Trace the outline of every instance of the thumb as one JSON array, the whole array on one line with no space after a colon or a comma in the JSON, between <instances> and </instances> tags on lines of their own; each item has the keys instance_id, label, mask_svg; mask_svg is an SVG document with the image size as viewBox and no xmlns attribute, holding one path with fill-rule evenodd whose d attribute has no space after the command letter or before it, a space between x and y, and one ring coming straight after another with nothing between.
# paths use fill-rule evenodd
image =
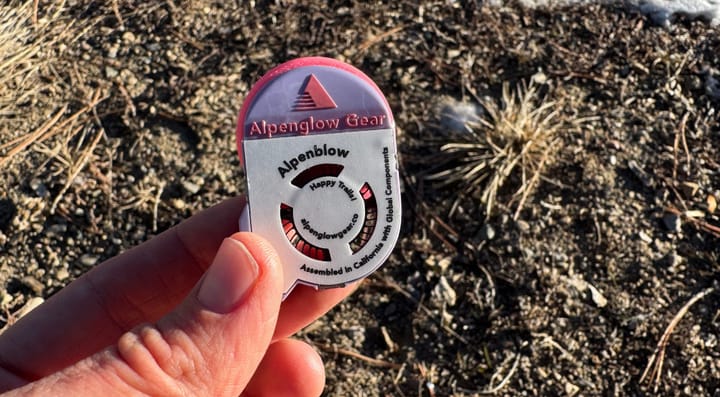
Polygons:
<instances>
[{"instance_id":1,"label":"thumb","mask_svg":"<svg viewBox=\"0 0 720 397\"><path fill-rule=\"evenodd\" d=\"M282 272L279 260L269 244L253 234L239 233L223 242L212 264L202 279L180 306L154 324L140 326L120 337L117 344L57 373L15 391L22 395L91 396L135 395L174 396L238 396L247 385L270 344L279 310L282 287Z\"/></svg>"}]
</instances>

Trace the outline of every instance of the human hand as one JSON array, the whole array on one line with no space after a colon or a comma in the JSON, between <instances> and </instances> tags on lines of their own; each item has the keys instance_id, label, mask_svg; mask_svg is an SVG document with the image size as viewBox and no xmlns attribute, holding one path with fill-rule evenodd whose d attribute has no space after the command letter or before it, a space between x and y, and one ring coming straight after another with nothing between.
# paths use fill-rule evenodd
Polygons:
<instances>
[{"instance_id":1,"label":"human hand","mask_svg":"<svg viewBox=\"0 0 720 397\"><path fill-rule=\"evenodd\" d=\"M144 244L106 262L84 275L0 335L0 392L7 391L3 396L82 396L147 395L170 396L317 396L324 387L324 369L319 356L306 343L286 338L324 313L352 292L353 287L318 291L299 285L282 304L282 267L273 249L266 241L251 233L234 233L244 200L239 198L226 201L193 217Z\"/></svg>"}]
</instances>

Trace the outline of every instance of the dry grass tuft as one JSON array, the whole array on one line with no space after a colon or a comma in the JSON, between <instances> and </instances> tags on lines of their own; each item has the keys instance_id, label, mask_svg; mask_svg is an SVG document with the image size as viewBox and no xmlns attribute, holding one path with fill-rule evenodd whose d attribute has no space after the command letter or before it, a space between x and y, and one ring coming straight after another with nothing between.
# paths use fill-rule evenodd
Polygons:
<instances>
[{"instance_id":1,"label":"dry grass tuft","mask_svg":"<svg viewBox=\"0 0 720 397\"><path fill-rule=\"evenodd\" d=\"M22 160L23 156L29 148L55 136L69 134L75 130L67 127L78 118L76 114L68 114L71 91L68 87L68 82L58 74L62 60L62 50L79 37L72 21L68 20L63 14L66 9L64 1L56 1L44 5L39 16L36 1L11 1L0 6L0 80L0 165L5 166L13 160Z\"/></svg>"},{"instance_id":2,"label":"dry grass tuft","mask_svg":"<svg viewBox=\"0 0 720 397\"><path fill-rule=\"evenodd\" d=\"M15 114L14 105L25 100L36 83L36 73L39 65L42 61L38 55L41 48L40 41L35 41L36 34L31 22L32 10L32 3L28 2L21 5L11 3L0 5L0 71L0 117L7 117Z\"/></svg>"},{"instance_id":3,"label":"dry grass tuft","mask_svg":"<svg viewBox=\"0 0 720 397\"><path fill-rule=\"evenodd\" d=\"M508 204L516 207L513 217L517 218L528 196L534 189L544 168L553 160L559 141L559 132L565 130L567 124L559 115L560 107L557 102L540 100L536 85L522 86L512 91L506 83L499 103L489 99L480 101L485 114L475 117L463 117L464 131L456 136L457 141L443 145L441 149L439 165L426 179L439 182L440 186L460 185L465 193L480 199L486 208L486 217L490 216L497 202L499 190L511 179L516 179L519 185Z\"/></svg>"},{"instance_id":4,"label":"dry grass tuft","mask_svg":"<svg viewBox=\"0 0 720 397\"><path fill-rule=\"evenodd\" d=\"M38 20L33 1L11 1L0 6L0 71L0 115L2 119L21 116L22 112L20 108L24 105L32 105L34 97L38 95L43 89L45 84L40 80L40 71L49 64L53 62L49 49L63 39L64 33L68 33L70 25L60 27L58 21L64 8L64 2L55 2L46 9L43 17Z\"/></svg>"}]
</instances>

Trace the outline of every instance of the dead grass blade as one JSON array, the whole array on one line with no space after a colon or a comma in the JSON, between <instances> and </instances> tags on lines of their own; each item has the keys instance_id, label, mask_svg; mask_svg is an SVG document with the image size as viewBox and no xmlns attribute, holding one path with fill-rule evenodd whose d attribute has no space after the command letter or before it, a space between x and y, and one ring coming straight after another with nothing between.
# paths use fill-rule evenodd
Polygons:
<instances>
[{"instance_id":1,"label":"dead grass blade","mask_svg":"<svg viewBox=\"0 0 720 397\"><path fill-rule=\"evenodd\" d=\"M73 124L82 116L88 113L100 103L108 97L98 90L88 104L72 115L59 123L58 122L67 109L67 105L59 111L49 120L36 130L0 146L0 150L10 147L6 155L0 158L0 167L4 166L15 156L22 152L33 144L40 143L58 134L72 129Z\"/></svg>"},{"instance_id":2,"label":"dead grass blade","mask_svg":"<svg viewBox=\"0 0 720 397\"><path fill-rule=\"evenodd\" d=\"M400 369L403 365L378 359L367 356L353 350L339 347L334 345L311 342L312 345L322 350L330 353L344 355L364 362L372 366L381 368Z\"/></svg>"},{"instance_id":3,"label":"dead grass blade","mask_svg":"<svg viewBox=\"0 0 720 397\"><path fill-rule=\"evenodd\" d=\"M714 291L714 287L710 287L694 295L675 315L669 324L658 342L655 350L649 360L645 370L642 375L639 382L642 383L648 378L648 383L654 383L654 392L657 392L662 374L662 369L665 357L665 349L674 330L691 307L697 302Z\"/></svg>"}]
</instances>

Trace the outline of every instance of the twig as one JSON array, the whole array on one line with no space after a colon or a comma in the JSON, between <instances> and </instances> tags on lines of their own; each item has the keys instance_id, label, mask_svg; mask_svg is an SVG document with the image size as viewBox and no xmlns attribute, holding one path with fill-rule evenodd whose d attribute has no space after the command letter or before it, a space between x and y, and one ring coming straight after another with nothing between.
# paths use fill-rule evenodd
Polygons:
<instances>
[{"instance_id":1,"label":"twig","mask_svg":"<svg viewBox=\"0 0 720 397\"><path fill-rule=\"evenodd\" d=\"M550 144L544 151L541 160L530 181L525 187L521 198L518 204L515 212L513 216L513 220L517 220L524 205L526 200L533 188L536 184L542 171L551 149L553 148L553 144Z\"/></svg>"},{"instance_id":2,"label":"twig","mask_svg":"<svg viewBox=\"0 0 720 397\"><path fill-rule=\"evenodd\" d=\"M402 368L402 365L386 361L373 358L362 354L353 350L343 348L339 348L335 346L327 344L322 344L314 342L311 342L311 344L320 349L324 351L343 355L357 359L365 362L373 366L384 368L398 369Z\"/></svg>"},{"instance_id":3,"label":"twig","mask_svg":"<svg viewBox=\"0 0 720 397\"><path fill-rule=\"evenodd\" d=\"M368 49L372 46L380 42L386 38L404 29L406 27L401 25L394 28L379 35L370 38L366 40L358 46L358 50L355 54L360 54Z\"/></svg>"},{"instance_id":4,"label":"twig","mask_svg":"<svg viewBox=\"0 0 720 397\"><path fill-rule=\"evenodd\" d=\"M680 123L680 127L676 133L673 148L673 180L675 181L677 178L678 156L679 144L682 140L684 151L685 151L688 170L690 169L691 161L691 157L686 138L686 125L689 115L688 113L685 113Z\"/></svg>"},{"instance_id":5,"label":"twig","mask_svg":"<svg viewBox=\"0 0 720 397\"><path fill-rule=\"evenodd\" d=\"M716 226L704 221L697 218L686 216L684 212L671 205L665 207L665 211L666 211L681 217L686 220L695 225L708 232L714 236L720 238L720 227Z\"/></svg>"},{"instance_id":6,"label":"twig","mask_svg":"<svg viewBox=\"0 0 720 397\"><path fill-rule=\"evenodd\" d=\"M460 389L462 392L477 395L495 395L506 386L512 377L516 372L518 368L521 356L520 350L514 355L513 364L497 385L493 386L493 378L498 377L508 361L509 360L504 360L503 364L501 364L498 370L491 377L490 385L482 390L476 390ZM520 347L521 348L527 345L527 341L523 343Z\"/></svg>"},{"instance_id":7,"label":"twig","mask_svg":"<svg viewBox=\"0 0 720 397\"><path fill-rule=\"evenodd\" d=\"M117 0L112 0L112 2L111 6L116 18L117 18L119 24L120 30L124 30L125 29L124 22L121 12L120 12Z\"/></svg>"},{"instance_id":8,"label":"twig","mask_svg":"<svg viewBox=\"0 0 720 397\"><path fill-rule=\"evenodd\" d=\"M136 108L133 102L133 100L125 86L120 83L116 85L124 98L126 103L125 115L129 115L132 117L136 117Z\"/></svg>"},{"instance_id":9,"label":"twig","mask_svg":"<svg viewBox=\"0 0 720 397\"><path fill-rule=\"evenodd\" d=\"M56 135L77 120L82 115L92 109L108 97L103 95L99 89L87 105L66 119L59 123L58 122L67 109L65 105L57 114L35 131L26 135L19 140L14 140L7 144L2 145L3 148L19 142L16 146L9 150L6 156L0 159L0 169L14 156L21 152L32 144L42 142Z\"/></svg>"},{"instance_id":10,"label":"twig","mask_svg":"<svg viewBox=\"0 0 720 397\"><path fill-rule=\"evenodd\" d=\"M4 166L10 159L35 142L56 124L65 112L68 106L65 106L59 111L49 120L33 132L2 145L0 145L0 150L4 149L17 143L17 146L12 147L4 157L0 158L0 168Z\"/></svg>"},{"instance_id":11,"label":"twig","mask_svg":"<svg viewBox=\"0 0 720 397\"><path fill-rule=\"evenodd\" d=\"M34 27L37 28L38 26L38 10L39 0L34 0L33 3L33 7L32 22Z\"/></svg>"},{"instance_id":12,"label":"twig","mask_svg":"<svg viewBox=\"0 0 720 397\"><path fill-rule=\"evenodd\" d=\"M639 381L641 384L647 378L649 383L655 383L654 391L656 392L662 375L662 369L664 362L665 354L665 350L671 335L676 327L692 305L714 291L714 287L710 287L696 294L678 311L669 324L658 342L655 350L649 359L648 364Z\"/></svg>"},{"instance_id":13,"label":"twig","mask_svg":"<svg viewBox=\"0 0 720 397\"><path fill-rule=\"evenodd\" d=\"M161 196L164 190L164 184L165 183L161 182L157 189L156 196L155 194L153 205L153 224L152 222L153 228L153 232L157 232L158 209L161 200Z\"/></svg>"},{"instance_id":14,"label":"twig","mask_svg":"<svg viewBox=\"0 0 720 397\"><path fill-rule=\"evenodd\" d=\"M53 215L60 200L67 191L75 178L85 166L95 148L104 134L104 130L100 129L93 140L82 153L77 161L71 168L68 173L68 176L65 184L53 201L49 212Z\"/></svg>"},{"instance_id":15,"label":"twig","mask_svg":"<svg viewBox=\"0 0 720 397\"><path fill-rule=\"evenodd\" d=\"M521 356L520 352L517 352L512 366L503 379L496 386L486 389L478 391L478 394L485 395L493 395L500 391L510 380L515 373L518 367Z\"/></svg>"}]
</instances>

